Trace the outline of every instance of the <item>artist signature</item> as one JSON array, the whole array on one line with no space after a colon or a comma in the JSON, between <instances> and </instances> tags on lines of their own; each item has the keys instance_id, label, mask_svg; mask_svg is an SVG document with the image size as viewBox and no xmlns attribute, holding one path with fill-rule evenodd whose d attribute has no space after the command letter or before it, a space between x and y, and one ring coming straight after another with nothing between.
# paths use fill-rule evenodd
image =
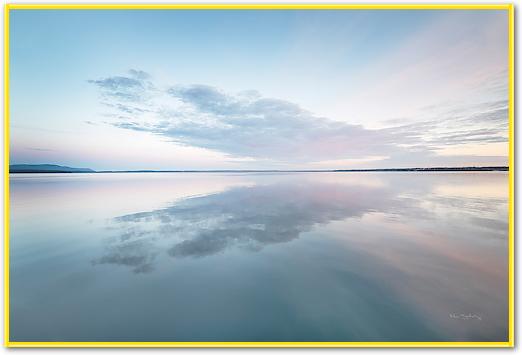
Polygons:
<instances>
[{"instance_id":1,"label":"artist signature","mask_svg":"<svg viewBox=\"0 0 522 355\"><path fill-rule=\"evenodd\" d=\"M482 320L481 316L472 313L464 314L451 313L450 312L449 317L455 319L472 320L476 320L480 321Z\"/></svg>"}]
</instances>

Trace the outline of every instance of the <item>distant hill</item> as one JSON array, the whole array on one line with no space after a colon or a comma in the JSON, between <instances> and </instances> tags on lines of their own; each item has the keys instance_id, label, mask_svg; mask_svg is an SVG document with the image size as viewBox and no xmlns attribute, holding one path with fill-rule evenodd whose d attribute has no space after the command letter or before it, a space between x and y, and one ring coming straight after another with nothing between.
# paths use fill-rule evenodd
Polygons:
<instances>
[{"instance_id":1,"label":"distant hill","mask_svg":"<svg viewBox=\"0 0 522 355\"><path fill-rule=\"evenodd\" d=\"M75 168L64 166L49 164L13 164L15 165L10 165L9 170L10 173L92 173L96 171L88 168Z\"/></svg>"}]
</instances>

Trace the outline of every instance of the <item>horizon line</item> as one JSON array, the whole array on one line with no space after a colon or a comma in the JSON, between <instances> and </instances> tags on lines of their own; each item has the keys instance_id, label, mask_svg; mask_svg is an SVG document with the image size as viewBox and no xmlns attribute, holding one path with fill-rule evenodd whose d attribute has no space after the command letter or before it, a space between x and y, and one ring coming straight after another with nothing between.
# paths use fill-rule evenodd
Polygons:
<instances>
[{"instance_id":1,"label":"horizon line","mask_svg":"<svg viewBox=\"0 0 522 355\"><path fill-rule=\"evenodd\" d=\"M88 168L75 168L53 164L9 164L9 173L149 173L184 173L235 172L333 172L367 172L420 171L509 171L509 165L489 166L466 166L450 167L446 166L426 167L402 167L380 168L353 168L331 169L133 169L111 170L96 170ZM49 169L35 169L39 166L49 166ZM11 171L13 167L15 171Z\"/></svg>"}]
</instances>

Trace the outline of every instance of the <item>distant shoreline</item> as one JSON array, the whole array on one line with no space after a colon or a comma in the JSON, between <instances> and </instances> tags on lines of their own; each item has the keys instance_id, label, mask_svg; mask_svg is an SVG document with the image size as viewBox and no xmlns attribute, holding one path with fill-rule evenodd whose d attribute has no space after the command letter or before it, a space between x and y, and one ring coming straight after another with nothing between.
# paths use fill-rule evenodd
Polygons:
<instances>
[{"instance_id":1,"label":"distant shoreline","mask_svg":"<svg viewBox=\"0 0 522 355\"><path fill-rule=\"evenodd\" d=\"M45 169L31 169L30 167L18 168L10 168L9 173L31 174L38 173L69 173L73 174L82 173L98 174L103 173L288 173L335 172L424 172L472 172L495 171L509 171L509 166L503 166L469 167L443 167L421 168L390 168L368 169L340 169L318 170L110 170L96 171L89 169L82 170L80 169L64 167L62 169L56 168L47 170Z\"/></svg>"}]
</instances>

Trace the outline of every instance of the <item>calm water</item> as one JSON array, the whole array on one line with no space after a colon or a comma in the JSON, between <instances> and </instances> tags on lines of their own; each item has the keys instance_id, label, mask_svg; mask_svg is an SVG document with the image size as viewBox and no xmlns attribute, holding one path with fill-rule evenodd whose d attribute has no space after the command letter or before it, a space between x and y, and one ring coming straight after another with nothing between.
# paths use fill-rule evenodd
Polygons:
<instances>
[{"instance_id":1,"label":"calm water","mask_svg":"<svg viewBox=\"0 0 522 355\"><path fill-rule=\"evenodd\" d=\"M11 175L10 320L12 341L506 341L507 337L508 174L496 173L322 173L252 174L184 173Z\"/></svg>"}]
</instances>

